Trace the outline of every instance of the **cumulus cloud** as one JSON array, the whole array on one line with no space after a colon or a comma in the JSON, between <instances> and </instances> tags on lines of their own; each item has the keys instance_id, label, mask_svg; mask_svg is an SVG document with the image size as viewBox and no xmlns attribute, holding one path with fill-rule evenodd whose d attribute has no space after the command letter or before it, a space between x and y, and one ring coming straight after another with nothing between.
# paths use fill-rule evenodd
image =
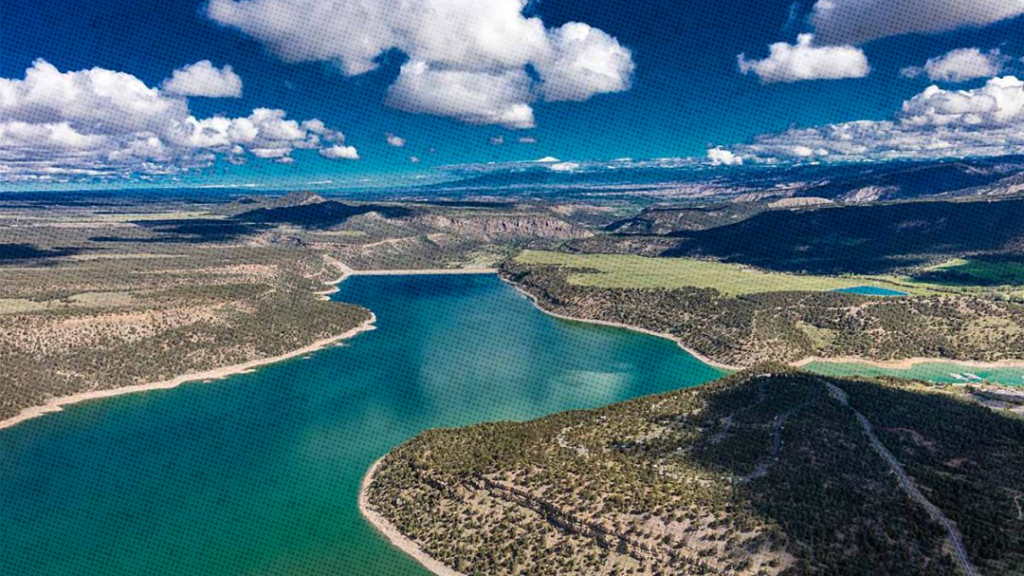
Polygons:
<instances>
[{"instance_id":1,"label":"cumulus cloud","mask_svg":"<svg viewBox=\"0 0 1024 576\"><path fill-rule=\"evenodd\" d=\"M391 133L386 133L385 138L386 142L391 146L396 147L404 147L406 143L405 139L401 137Z\"/></svg>"},{"instance_id":2,"label":"cumulus cloud","mask_svg":"<svg viewBox=\"0 0 1024 576\"><path fill-rule=\"evenodd\" d=\"M242 96L242 81L229 64L218 70L209 60L203 60L173 71L171 78L164 80L161 87L165 93L183 96L220 97L229 97L238 98Z\"/></svg>"},{"instance_id":3,"label":"cumulus cloud","mask_svg":"<svg viewBox=\"0 0 1024 576\"><path fill-rule=\"evenodd\" d=\"M341 159L358 160L359 156L355 146L335 145L330 147L320 149L319 154L325 158L334 159Z\"/></svg>"},{"instance_id":4,"label":"cumulus cloud","mask_svg":"<svg viewBox=\"0 0 1024 576\"><path fill-rule=\"evenodd\" d=\"M962 82L978 78L986 78L996 76L1002 73L1005 65L1011 58L1004 55L997 48L984 53L979 48L962 48L953 50L942 56L929 59L923 66L913 66L902 69L901 73L904 77L915 78L924 75L933 82Z\"/></svg>"},{"instance_id":5,"label":"cumulus cloud","mask_svg":"<svg viewBox=\"0 0 1024 576\"><path fill-rule=\"evenodd\" d=\"M534 126L533 108L523 101L530 99L531 80L524 70L506 70L498 72L481 72L432 68L427 62L411 61L402 66L397 80L388 88L384 103L394 108L408 112L452 117L470 124L498 124L511 128L529 128Z\"/></svg>"},{"instance_id":6,"label":"cumulus cloud","mask_svg":"<svg viewBox=\"0 0 1024 576\"><path fill-rule=\"evenodd\" d=\"M375 69L382 54L395 48L410 57L386 95L385 103L403 111L451 117L472 124L495 124L522 129L534 126L532 104L538 100L559 101L583 101L597 94L628 90L634 66L631 52L608 34L583 23L569 22L557 28L547 28L539 18L522 15L529 0L365 0L357 3L344 0L211 0L206 11L210 19L260 40L286 62L329 61L351 76Z\"/></svg>"},{"instance_id":7,"label":"cumulus cloud","mask_svg":"<svg viewBox=\"0 0 1024 576\"><path fill-rule=\"evenodd\" d=\"M571 22L549 33L551 48L546 56L537 61L536 67L543 79L542 90L547 101L583 101L598 93L621 92L629 89L632 73L635 67L630 51L619 44L617 40L600 30L583 23Z\"/></svg>"},{"instance_id":8,"label":"cumulus cloud","mask_svg":"<svg viewBox=\"0 0 1024 576\"><path fill-rule=\"evenodd\" d=\"M870 66L862 50L853 46L816 46L813 34L800 34L795 45L781 42L769 45L769 56L761 60L746 59L745 54L740 54L737 58L740 71L744 74L755 73L764 83L781 82L793 82L805 80L857 78L866 76L870 71Z\"/></svg>"},{"instance_id":9,"label":"cumulus cloud","mask_svg":"<svg viewBox=\"0 0 1024 576\"><path fill-rule=\"evenodd\" d=\"M1017 154L1024 153L1024 81L1012 76L991 78L984 86L970 90L946 90L934 85L904 102L895 119L882 121L862 120L809 128L797 128L780 133L760 136L752 143L732 147L735 153L760 160L781 159L828 159L850 161L901 158L930 158Z\"/></svg>"},{"instance_id":10,"label":"cumulus cloud","mask_svg":"<svg viewBox=\"0 0 1024 576\"><path fill-rule=\"evenodd\" d=\"M345 136L317 119L299 121L288 119L285 111L258 107L247 116L233 118L219 115L199 119L190 112L186 98L147 85L131 74L98 68L63 72L40 58L27 69L23 79L0 78L0 177L7 180L85 175L93 176L172 173L208 166L219 156L234 163L244 162L247 154L288 163L294 149L318 149L341 144Z\"/></svg>"},{"instance_id":11,"label":"cumulus cloud","mask_svg":"<svg viewBox=\"0 0 1024 576\"><path fill-rule=\"evenodd\" d=\"M724 165L728 166L735 165L742 165L743 161L742 157L732 152L721 147L716 147L707 150L707 156L713 165Z\"/></svg>"},{"instance_id":12,"label":"cumulus cloud","mask_svg":"<svg viewBox=\"0 0 1024 576\"><path fill-rule=\"evenodd\" d=\"M824 44L859 44L880 38L910 33L934 33L952 30L963 27L979 27L1024 14L1024 0L817 0L810 16L810 21L816 32L818 41Z\"/></svg>"}]
</instances>

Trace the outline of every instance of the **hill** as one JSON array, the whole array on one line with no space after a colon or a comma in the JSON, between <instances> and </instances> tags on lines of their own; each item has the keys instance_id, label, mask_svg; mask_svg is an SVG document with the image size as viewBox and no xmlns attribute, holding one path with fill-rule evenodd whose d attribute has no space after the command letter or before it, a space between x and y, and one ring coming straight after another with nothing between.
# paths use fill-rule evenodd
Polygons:
<instances>
[{"instance_id":1,"label":"hill","mask_svg":"<svg viewBox=\"0 0 1024 576\"><path fill-rule=\"evenodd\" d=\"M927 201L841 206L806 207L794 209L755 209L748 205L704 208L692 207L647 209L633 218L616 222L611 228L618 236L607 235L570 244L570 250L589 252L629 252L670 257L677 256L713 258L776 270L824 274L850 273L871 274L914 271L953 258L979 257L1020 261L1024 252L1024 199L980 200Z\"/></svg>"},{"instance_id":2,"label":"hill","mask_svg":"<svg viewBox=\"0 0 1024 576\"><path fill-rule=\"evenodd\" d=\"M567 412L524 423L500 423L426 432L392 451L378 466L365 493L371 509L436 560L465 574L494 576L551 574L593 576L616 574L819 575L949 575L971 573L999 576L1024 572L1024 533L1019 505L1022 496L1024 420L985 408L952 389L907 382L832 379L767 365L698 387L639 399L591 411Z\"/></svg>"},{"instance_id":3,"label":"hill","mask_svg":"<svg viewBox=\"0 0 1024 576\"><path fill-rule=\"evenodd\" d=\"M679 258L648 258L632 255L584 254L526 251L502 264L501 275L534 298L543 310L570 317L623 324L673 336L691 349L718 362L745 367L764 361L792 362L810 356L832 358L853 356L881 361L914 358L944 358L962 360L1020 360L1024 346L1024 306L1019 284L996 289L926 283L894 277L818 276L767 272L727 263ZM1000 278L1009 270L1004 265L992 269L955 264L934 272L939 278L959 273ZM879 297L833 291L851 285L873 285L910 293L902 297Z\"/></svg>"}]
</instances>

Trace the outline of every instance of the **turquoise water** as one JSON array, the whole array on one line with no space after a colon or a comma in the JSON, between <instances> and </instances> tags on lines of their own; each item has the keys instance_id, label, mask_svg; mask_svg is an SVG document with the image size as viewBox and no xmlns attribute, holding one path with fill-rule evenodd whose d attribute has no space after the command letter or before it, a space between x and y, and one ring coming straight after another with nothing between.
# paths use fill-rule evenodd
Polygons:
<instances>
[{"instance_id":1,"label":"turquoise water","mask_svg":"<svg viewBox=\"0 0 1024 576\"><path fill-rule=\"evenodd\" d=\"M831 376L890 376L944 383L965 384L973 382L977 383L985 381L995 383L1018 386L1024 386L1024 367L1006 367L984 368L970 367L944 362L932 362L917 364L907 369L882 368L866 364L818 362L805 365L804 369Z\"/></svg>"},{"instance_id":2,"label":"turquoise water","mask_svg":"<svg viewBox=\"0 0 1024 576\"><path fill-rule=\"evenodd\" d=\"M908 293L895 290L873 286L857 286L855 287L844 288L833 290L836 292L850 293L862 295L877 296L906 296Z\"/></svg>"},{"instance_id":3,"label":"turquoise water","mask_svg":"<svg viewBox=\"0 0 1024 576\"><path fill-rule=\"evenodd\" d=\"M543 314L494 276L385 276L349 278L334 299L359 303L376 311L378 328L337 347L216 382L82 403L0 432L0 571L4 576L237 575L421 576L427 572L389 545L358 515L356 500L361 475L378 456L426 428L502 419L527 419L562 410L597 406L637 396L693 385L718 377L721 372L699 362L669 341L623 330L557 320Z\"/></svg>"}]
</instances>

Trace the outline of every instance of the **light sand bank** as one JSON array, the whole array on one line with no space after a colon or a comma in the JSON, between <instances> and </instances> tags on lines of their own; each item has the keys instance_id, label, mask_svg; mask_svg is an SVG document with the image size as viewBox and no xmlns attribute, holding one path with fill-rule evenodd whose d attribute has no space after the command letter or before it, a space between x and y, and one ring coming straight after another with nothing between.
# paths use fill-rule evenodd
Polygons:
<instances>
[{"instance_id":1,"label":"light sand bank","mask_svg":"<svg viewBox=\"0 0 1024 576\"><path fill-rule=\"evenodd\" d=\"M154 390L174 388L187 382L221 379L231 375L250 371L257 367L310 353L373 328L377 317L370 310L370 318L356 327L338 335L316 341L309 345L277 356L257 359L234 365L181 375L171 379L157 382L125 387L84 392L48 400L45 404L24 409L17 415L0 422L0 429L11 427L30 419L49 413L62 411L62 407L80 402ZM330 287L314 294L321 299L329 300L329 295L339 291L337 285L350 274L350 269L335 260L336 265L340 266L343 273L337 280L325 283Z\"/></svg>"},{"instance_id":2,"label":"light sand bank","mask_svg":"<svg viewBox=\"0 0 1024 576\"><path fill-rule=\"evenodd\" d=\"M224 378L231 375L247 372L261 366L304 355L321 349L345 339L350 338L362 332L375 329L374 323L376 318L371 311L371 317L356 327L349 330L342 334L319 340L309 345L278 356L257 359L234 365L181 375L171 379L157 382L119 388L92 391L51 399L42 405L24 409L16 416L0 422L0 429L8 428L29 419L49 413L62 411L62 407L80 402L148 391L173 388L188 382L199 382Z\"/></svg>"},{"instance_id":3,"label":"light sand bank","mask_svg":"<svg viewBox=\"0 0 1024 576\"><path fill-rule=\"evenodd\" d=\"M496 274L498 270L491 268L462 268L460 269L405 269L383 270L354 270L347 275L364 276L385 276L408 275L449 275L472 274Z\"/></svg>"},{"instance_id":4,"label":"light sand bank","mask_svg":"<svg viewBox=\"0 0 1024 576\"><path fill-rule=\"evenodd\" d=\"M358 500L359 509L362 516L382 534L387 538L390 543L415 560L425 568L437 576L465 576L428 555L413 541L404 535L389 521L377 512L368 499L368 488L372 484L374 475L384 457L373 463L362 480Z\"/></svg>"},{"instance_id":5,"label":"light sand bank","mask_svg":"<svg viewBox=\"0 0 1024 576\"><path fill-rule=\"evenodd\" d=\"M512 282L505 280L521 294L528 298L537 309L548 315L564 320L583 323L614 327L663 338L673 341L682 349L703 363L723 370L734 371L742 370L743 367L726 364L712 359L685 345L680 338L670 334L657 332L647 329L621 323L601 320L585 319L565 315L550 311L541 306L536 297Z\"/></svg>"},{"instance_id":6,"label":"light sand bank","mask_svg":"<svg viewBox=\"0 0 1024 576\"><path fill-rule=\"evenodd\" d=\"M995 361L982 361L960 360L944 358L928 358L918 357L905 359L881 361L868 359L860 357L845 357L823 358L812 356L790 363L793 367L802 367L812 363L827 363L860 364L885 369L897 369L901 370L910 369L916 365L934 363L947 364L970 368L1024 368L1024 359L1015 359Z\"/></svg>"},{"instance_id":7,"label":"light sand bank","mask_svg":"<svg viewBox=\"0 0 1024 576\"><path fill-rule=\"evenodd\" d=\"M1015 359L988 362L982 361L959 360L944 358L926 358L918 357L898 360L882 361L850 356L844 357L824 358L812 356L787 363L791 366L800 368L812 363L860 364L885 369L909 369L919 364L932 363L950 364L968 368L1024 368L1024 359L1019 360ZM546 314L558 318L570 321L595 324L616 327L669 339L677 343L680 347L703 363L725 370L735 371L744 369L743 366L730 365L715 360L689 347L677 337L673 335L615 322L578 318L549 311L540 305L537 298L514 283L505 280L514 288L533 302L534 306Z\"/></svg>"}]
</instances>

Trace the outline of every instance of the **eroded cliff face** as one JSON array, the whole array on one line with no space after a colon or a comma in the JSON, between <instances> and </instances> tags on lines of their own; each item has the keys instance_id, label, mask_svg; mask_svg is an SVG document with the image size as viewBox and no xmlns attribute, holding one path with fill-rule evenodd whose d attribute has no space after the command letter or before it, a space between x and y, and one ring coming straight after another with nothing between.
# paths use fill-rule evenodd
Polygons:
<instances>
[{"instance_id":1,"label":"eroded cliff face","mask_svg":"<svg viewBox=\"0 0 1024 576\"><path fill-rule=\"evenodd\" d=\"M560 240L587 238L594 234L584 228L554 217L541 214L529 214L489 215L477 217L454 217L438 214L425 214L410 219L411 223L435 229L439 232L453 235L467 240L471 239L488 242L495 241L526 241L535 239Z\"/></svg>"},{"instance_id":2,"label":"eroded cliff face","mask_svg":"<svg viewBox=\"0 0 1024 576\"><path fill-rule=\"evenodd\" d=\"M586 228L544 213L474 214L447 214L418 209L412 216L388 217L377 212L358 215L345 225L344 230L358 231L361 235L342 245L333 244L337 257L357 269L398 268L444 268L468 266L492 266L509 255L518 247L537 242L548 243L588 238L594 235Z\"/></svg>"}]
</instances>

